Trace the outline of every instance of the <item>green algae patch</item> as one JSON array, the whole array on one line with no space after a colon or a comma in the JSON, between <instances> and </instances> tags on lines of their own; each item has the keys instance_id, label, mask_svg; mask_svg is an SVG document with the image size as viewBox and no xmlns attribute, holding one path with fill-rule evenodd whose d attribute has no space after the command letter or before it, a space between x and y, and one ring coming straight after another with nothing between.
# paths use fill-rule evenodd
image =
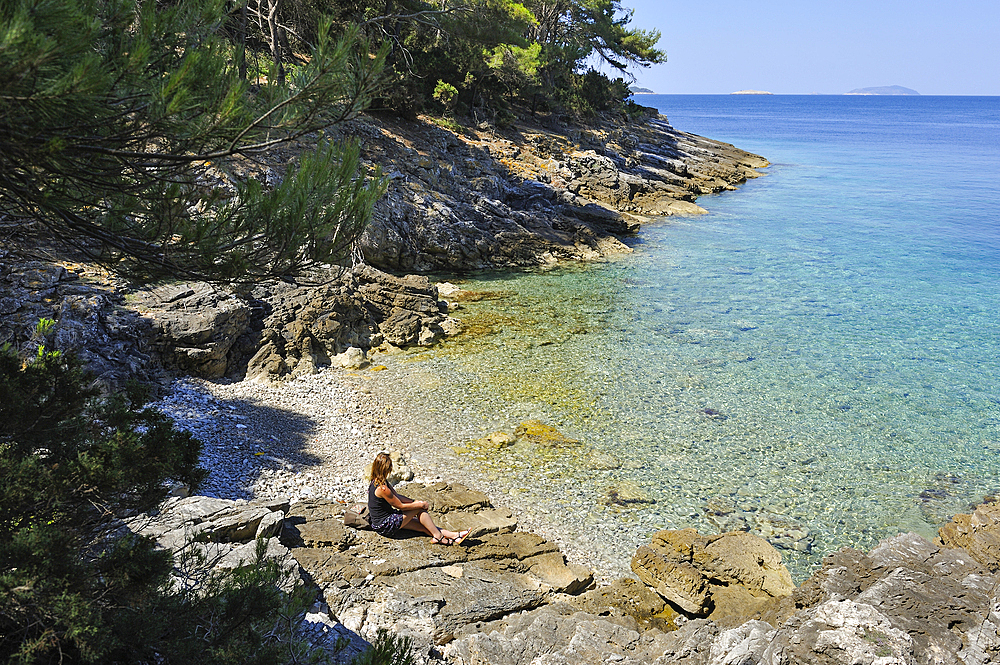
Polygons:
<instances>
[{"instance_id":1,"label":"green algae patch","mask_svg":"<svg viewBox=\"0 0 1000 665\"><path fill-rule=\"evenodd\" d=\"M516 318L491 311L476 314L472 316L462 318L462 328L459 338L467 340L500 333L505 330L518 327L522 325Z\"/></svg>"},{"instance_id":2,"label":"green algae patch","mask_svg":"<svg viewBox=\"0 0 1000 665\"><path fill-rule=\"evenodd\" d=\"M532 420L521 424L515 429L514 435L518 441L525 441L546 447L554 448L575 447L581 445L579 440L568 438L552 426L537 420Z\"/></svg>"},{"instance_id":3,"label":"green algae patch","mask_svg":"<svg viewBox=\"0 0 1000 665\"><path fill-rule=\"evenodd\" d=\"M510 298L517 294L513 291L470 291L460 290L449 295L445 298L450 302L462 303L463 302L475 302L499 300Z\"/></svg>"}]
</instances>

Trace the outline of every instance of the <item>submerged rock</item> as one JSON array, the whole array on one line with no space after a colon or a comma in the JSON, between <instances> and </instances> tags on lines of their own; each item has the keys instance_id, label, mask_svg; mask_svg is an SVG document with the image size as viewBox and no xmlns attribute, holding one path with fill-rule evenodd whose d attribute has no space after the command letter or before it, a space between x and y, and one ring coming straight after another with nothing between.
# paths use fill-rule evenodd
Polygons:
<instances>
[{"instance_id":1,"label":"submerged rock","mask_svg":"<svg viewBox=\"0 0 1000 665\"><path fill-rule=\"evenodd\" d=\"M654 504L657 501L651 496L636 483L629 481L623 481L610 486L606 490L603 497L603 502L608 505L630 506Z\"/></svg>"},{"instance_id":2,"label":"submerged rock","mask_svg":"<svg viewBox=\"0 0 1000 665\"><path fill-rule=\"evenodd\" d=\"M517 441L516 437L508 433L502 432L495 432L473 441L469 445L475 448L488 451L497 451L514 445Z\"/></svg>"},{"instance_id":3,"label":"submerged rock","mask_svg":"<svg viewBox=\"0 0 1000 665\"><path fill-rule=\"evenodd\" d=\"M809 529L793 518L783 515L761 512L753 514L755 530L771 544L778 548L787 549L803 552L807 552L811 550L815 537L810 533Z\"/></svg>"},{"instance_id":4,"label":"submerged rock","mask_svg":"<svg viewBox=\"0 0 1000 665\"><path fill-rule=\"evenodd\" d=\"M546 447L554 448L573 447L580 445L580 441L568 438L552 426L537 420L532 420L521 424L515 429L514 435L518 441L523 441Z\"/></svg>"},{"instance_id":5,"label":"submerged rock","mask_svg":"<svg viewBox=\"0 0 1000 665\"><path fill-rule=\"evenodd\" d=\"M593 470L612 470L621 468L622 462L615 455L598 450L592 450L589 455L585 458L585 463L587 467Z\"/></svg>"}]
</instances>

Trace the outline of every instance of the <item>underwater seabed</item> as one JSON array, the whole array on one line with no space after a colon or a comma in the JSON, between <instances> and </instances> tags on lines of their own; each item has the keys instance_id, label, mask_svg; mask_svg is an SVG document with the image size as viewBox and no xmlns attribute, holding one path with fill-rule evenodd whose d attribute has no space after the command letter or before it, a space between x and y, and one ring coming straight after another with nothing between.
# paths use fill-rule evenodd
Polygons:
<instances>
[{"instance_id":1,"label":"underwater seabed","mask_svg":"<svg viewBox=\"0 0 1000 665\"><path fill-rule=\"evenodd\" d=\"M867 342L856 347L844 338L844 329L812 331L810 348L804 348L775 322L773 313L675 292L682 280L638 272L636 256L604 264L482 277L457 284L467 292L456 312L467 332L434 349L381 360L392 371L379 373L380 387L422 421L416 427L428 443L451 448L460 464L480 473L545 520L559 524L565 539L595 550L595 558L613 571L627 572L631 553L657 530L694 527L704 534L748 529L775 544L798 582L805 578L825 554L844 546L866 549L899 531L914 531L931 539L939 526L997 487L996 427L975 430L991 407L995 421L1000 405L968 388L961 394L932 385L955 377L932 358L885 358ZM496 430L513 434L519 424L533 419L549 424L580 443L550 446L521 441L508 447L478 440Z\"/></svg>"},{"instance_id":2,"label":"underwater seabed","mask_svg":"<svg viewBox=\"0 0 1000 665\"><path fill-rule=\"evenodd\" d=\"M1000 161L1000 98L862 98L835 96L649 96L642 103L656 105L678 128L732 143L769 158L768 174L721 195L698 198L708 215L643 225L630 253L605 262L540 271L480 275L457 284L467 293L454 304L467 332L431 350L389 357L375 381L401 405L414 436L414 448L455 456L448 462L483 473L522 507L549 521L567 543L594 555L594 567L605 574L628 573L631 554L657 530L693 527L704 533L747 528L775 544L798 582L828 553L846 545L866 550L885 537L912 530L930 538L952 516L1000 489L1000 225L996 166ZM472 443L494 431L508 432L530 419L551 425L579 445Z\"/></svg>"}]
</instances>

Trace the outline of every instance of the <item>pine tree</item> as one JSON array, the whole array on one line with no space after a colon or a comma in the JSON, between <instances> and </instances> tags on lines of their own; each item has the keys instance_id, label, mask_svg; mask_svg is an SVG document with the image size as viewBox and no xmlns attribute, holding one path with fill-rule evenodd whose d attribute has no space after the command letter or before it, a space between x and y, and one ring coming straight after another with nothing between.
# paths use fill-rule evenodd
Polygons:
<instances>
[{"instance_id":1,"label":"pine tree","mask_svg":"<svg viewBox=\"0 0 1000 665\"><path fill-rule=\"evenodd\" d=\"M386 184L379 171L365 172L356 144L338 145L315 132L348 121L363 109L377 88L386 50L374 54L354 29L334 40L328 22L320 23L311 53L282 77L274 70L246 77L239 50L226 39L227 5L223 0L0 0L0 225L40 222L54 235L73 242L113 268L147 278L170 277L236 281L295 273L317 264L338 262L348 256ZM272 187L232 177L232 167L241 158L259 157L278 145L308 136L317 146L288 168L280 184ZM230 191L217 184L231 179Z\"/></svg>"}]
</instances>

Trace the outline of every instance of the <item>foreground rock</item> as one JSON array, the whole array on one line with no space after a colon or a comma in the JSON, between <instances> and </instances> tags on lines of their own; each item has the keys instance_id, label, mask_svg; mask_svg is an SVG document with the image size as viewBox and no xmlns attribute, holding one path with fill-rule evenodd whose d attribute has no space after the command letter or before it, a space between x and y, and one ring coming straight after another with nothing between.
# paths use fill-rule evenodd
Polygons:
<instances>
[{"instance_id":1,"label":"foreground rock","mask_svg":"<svg viewBox=\"0 0 1000 665\"><path fill-rule=\"evenodd\" d=\"M913 534L904 534L884 542L867 554L848 549L829 556L821 569L793 594L760 609L764 620L754 619L727 628L731 623L701 619L684 622L676 631L669 625L641 625L635 618L579 609L580 598L508 617L455 640L445 651L455 662L464 665L518 665L532 663L640 663L698 665L815 663L832 665L865 663L885 665L926 663L982 665L1000 659L1000 615L997 596L999 579L971 559L963 550L944 550Z\"/></svg>"},{"instance_id":2,"label":"foreground rock","mask_svg":"<svg viewBox=\"0 0 1000 665\"><path fill-rule=\"evenodd\" d=\"M171 578L172 585L197 589L210 574L224 574L228 571L257 564L261 555L278 563L285 576L280 585L287 592L303 583L302 571L288 550L276 537L283 525L290 504L282 501L234 501L201 496L168 499L155 514L138 516L126 524L134 532L154 539L158 546L173 552L175 565ZM321 603L316 603L313 609L299 619L298 632L314 649L325 651L337 662L348 662L371 645L329 617Z\"/></svg>"},{"instance_id":3,"label":"foreground rock","mask_svg":"<svg viewBox=\"0 0 1000 665\"><path fill-rule=\"evenodd\" d=\"M662 531L654 535L650 545L639 547L632 560L632 569L640 579L663 597L689 614L719 619L731 616L748 616L773 599L790 595L794 589L790 574L782 563L780 554L763 539L746 532L734 532L713 536L701 536L693 528L677 531Z\"/></svg>"},{"instance_id":4,"label":"foreground rock","mask_svg":"<svg viewBox=\"0 0 1000 665\"><path fill-rule=\"evenodd\" d=\"M904 534L883 542L867 555L847 548L825 558L822 569L800 586L790 598L764 617L777 623L787 616L778 631L768 631L767 641L754 651L763 662L868 663L990 663L1000 656L1000 612L997 605L1000 580L961 549L943 549L914 534Z\"/></svg>"},{"instance_id":5,"label":"foreground rock","mask_svg":"<svg viewBox=\"0 0 1000 665\"><path fill-rule=\"evenodd\" d=\"M333 366L356 368L366 365L368 350L384 345L398 347L431 345L460 329L457 321L447 316L447 306L438 300L437 290L425 276L396 277L364 265L317 285L276 281L259 284L248 293L236 293L201 283L167 285L136 293L131 301L136 309L154 323L149 346L162 366L204 378L235 376L257 381L276 381L318 372L321 368Z\"/></svg>"},{"instance_id":6,"label":"foreground rock","mask_svg":"<svg viewBox=\"0 0 1000 665\"><path fill-rule=\"evenodd\" d=\"M567 563L556 545L533 534L516 532L517 523L508 510L493 508L485 495L458 485L440 484L433 485L409 484L403 490L411 498L430 501L436 522L447 529L472 531L463 546L434 545L429 538L415 533L391 540L367 530L352 530L342 525L343 505L324 501L304 502L291 508L282 537L310 581L319 587L333 617L369 640L383 627L412 638L418 652L429 655L437 645L451 642L457 633L474 625L547 604L556 593L576 594L593 584L592 572L582 566Z\"/></svg>"},{"instance_id":7,"label":"foreground rock","mask_svg":"<svg viewBox=\"0 0 1000 665\"><path fill-rule=\"evenodd\" d=\"M624 578L596 589L589 569L568 563L555 544L536 535L517 531L517 522L508 510L494 508L486 495L455 483L407 484L405 494L430 502L437 522L451 529L470 529L472 534L463 546L441 546L418 534L393 540L342 525L344 504L329 500L252 502L195 497L169 500L158 515L132 522L132 527L178 553L193 548L217 568L252 564L258 537L266 544L265 554L282 562L291 582L314 584L319 602L301 628L317 648L333 652L337 638L347 640L348 648L335 654L343 662L364 649L381 628L411 638L417 662L445 662L460 665L492 665L641 663L698 665L819 663L832 665L928 663L982 665L1000 660L1000 585L995 558L981 564L964 549L942 547L911 533L888 539L866 554L846 548L825 558L822 568L799 588L793 588L776 552L762 540L743 532L704 537L693 530L660 532L635 554L634 564L642 581ZM980 517L957 516L952 526L976 523L978 539L994 538L1000 526L983 520L994 504L979 508ZM176 583L184 583L185 571L179 569Z\"/></svg>"},{"instance_id":8,"label":"foreground rock","mask_svg":"<svg viewBox=\"0 0 1000 665\"><path fill-rule=\"evenodd\" d=\"M970 514L956 515L951 522L940 529L939 536L942 543L947 547L962 548L980 564L994 572L1000 571L1000 501L994 499L980 505Z\"/></svg>"}]
</instances>

